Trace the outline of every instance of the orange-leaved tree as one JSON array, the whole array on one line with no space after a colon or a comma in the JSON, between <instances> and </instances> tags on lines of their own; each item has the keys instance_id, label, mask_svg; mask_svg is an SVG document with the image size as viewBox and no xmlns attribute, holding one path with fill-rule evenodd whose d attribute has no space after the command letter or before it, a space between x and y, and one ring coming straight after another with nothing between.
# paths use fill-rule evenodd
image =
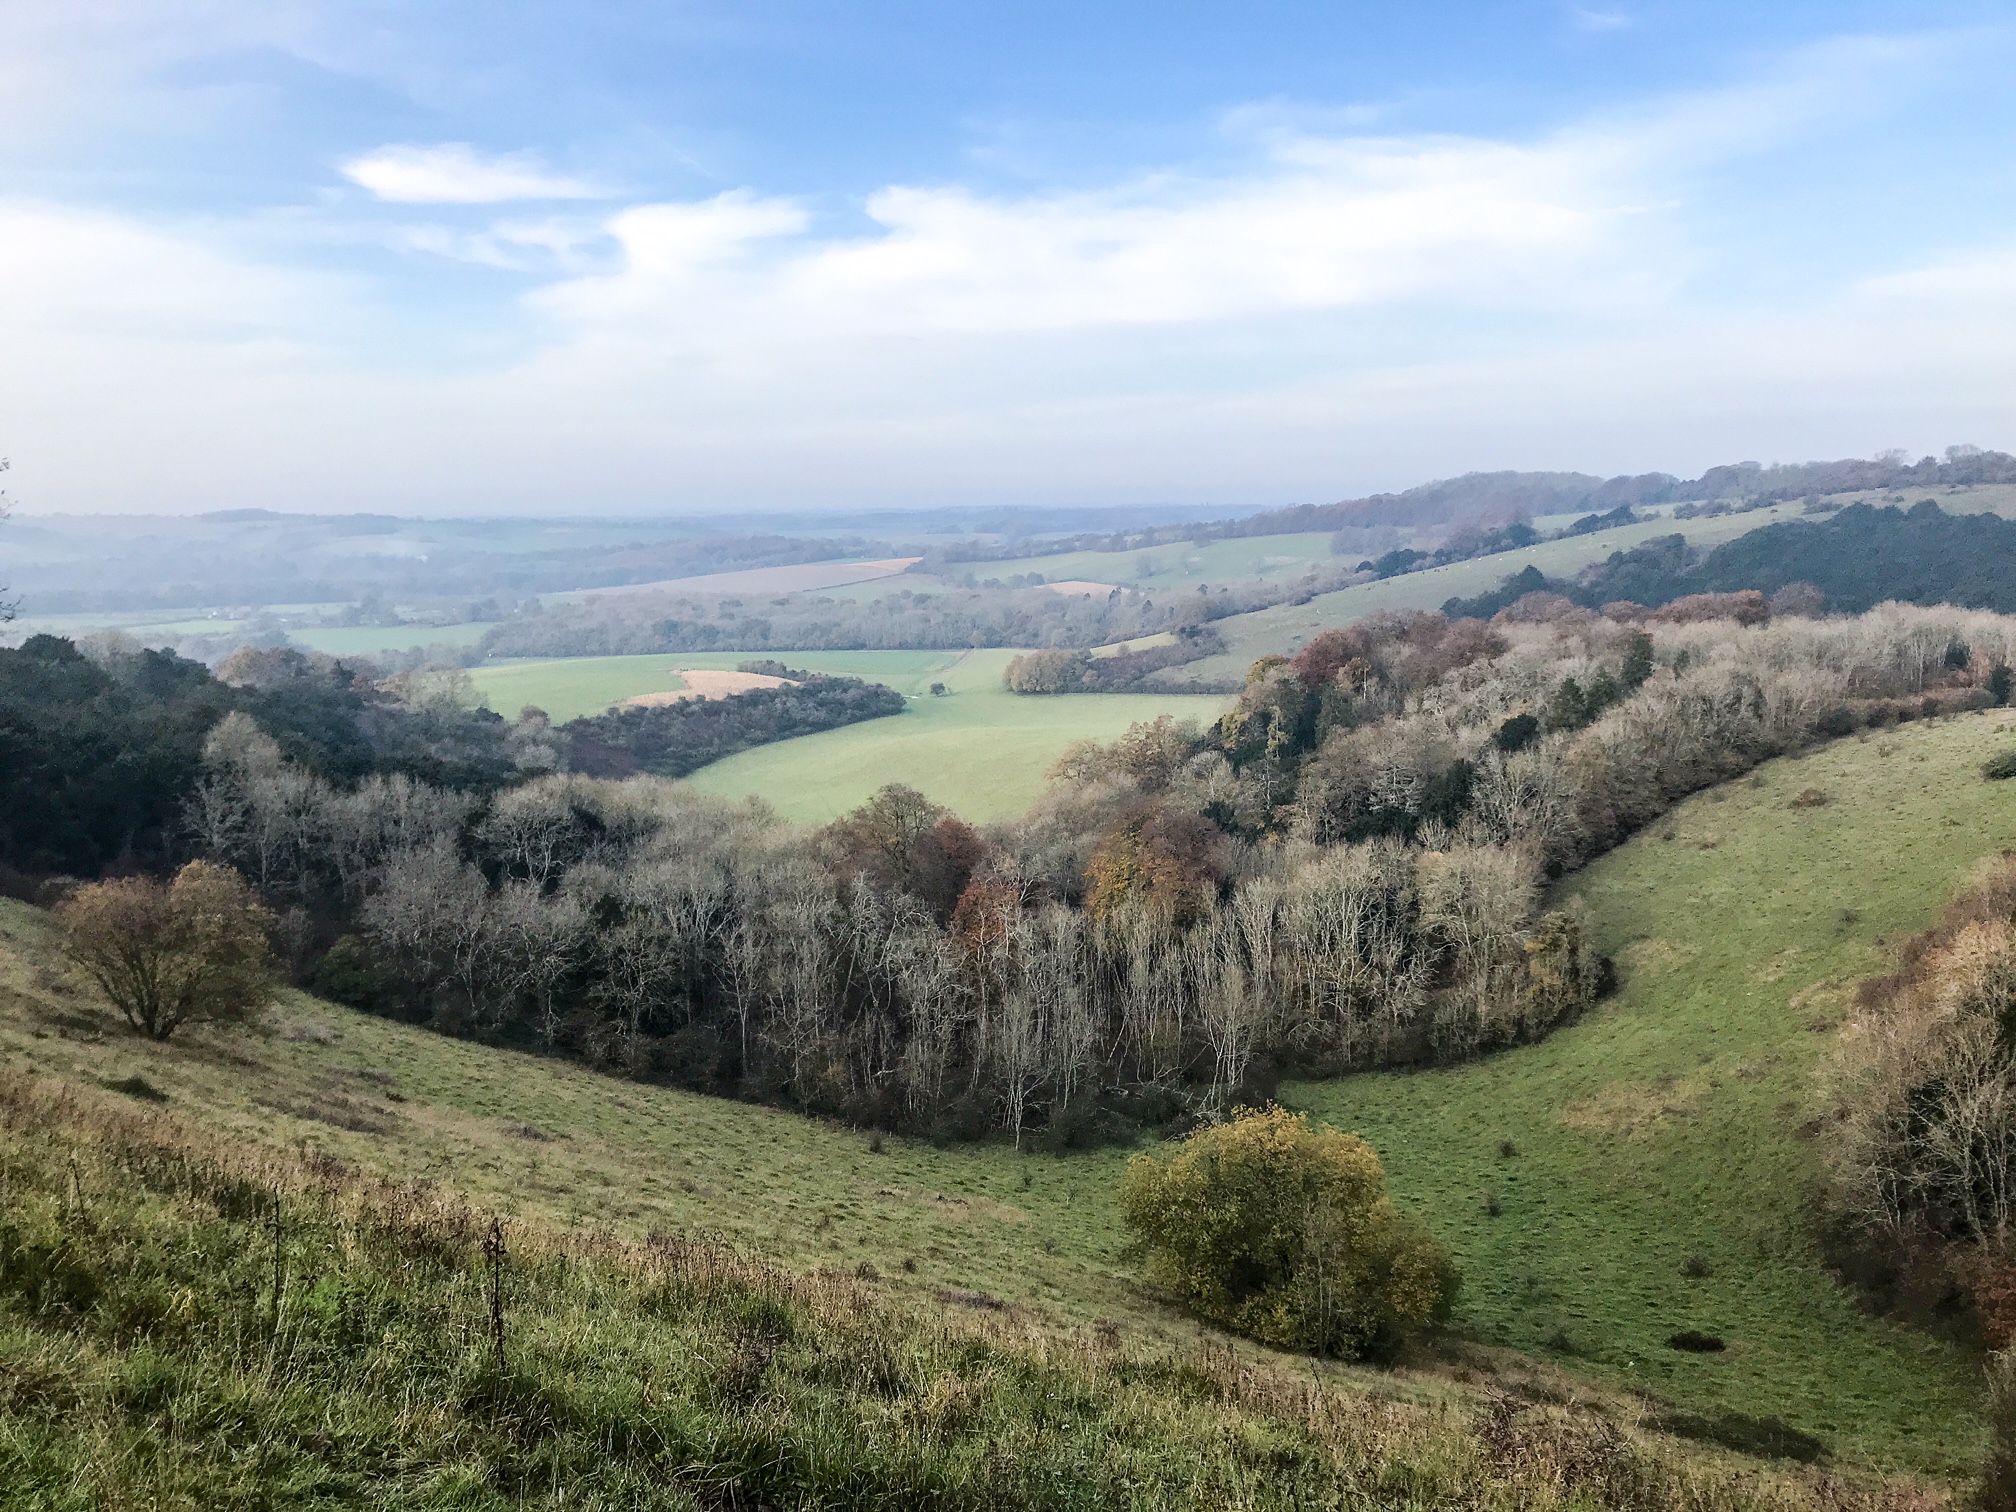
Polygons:
<instances>
[{"instance_id":1,"label":"orange-leaved tree","mask_svg":"<svg viewBox=\"0 0 2016 1512\"><path fill-rule=\"evenodd\" d=\"M168 884L141 877L120 878L79 888L56 908L65 956L117 1007L135 1030L165 1041L182 1024L194 1021L237 1021L248 1017L270 1000L273 972L267 933L271 918L236 871L213 863L194 860Z\"/></svg>"}]
</instances>

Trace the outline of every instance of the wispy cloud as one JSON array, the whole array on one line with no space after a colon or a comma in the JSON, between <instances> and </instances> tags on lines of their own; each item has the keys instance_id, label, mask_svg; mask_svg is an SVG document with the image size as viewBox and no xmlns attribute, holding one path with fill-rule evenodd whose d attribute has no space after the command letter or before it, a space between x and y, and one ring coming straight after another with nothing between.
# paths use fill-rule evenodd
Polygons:
<instances>
[{"instance_id":1,"label":"wispy cloud","mask_svg":"<svg viewBox=\"0 0 2016 1512\"><path fill-rule=\"evenodd\" d=\"M780 327L798 339L815 330L945 335L1079 330L1132 325L1171 325L1426 298L1474 304L1586 305L1618 287L1601 254L1630 228L1608 155L1571 142L1526 147L1468 139L1278 139L1250 172L1212 180L1160 175L1095 191L999 198L958 187L892 186L869 197L864 208L878 228L872 235L804 236L806 215L792 203L732 193L703 203L643 206L621 212L607 226L624 254L619 270L559 284L537 296L541 309L590 326L614 320L633 333L727 323L744 343Z\"/></svg>"},{"instance_id":2,"label":"wispy cloud","mask_svg":"<svg viewBox=\"0 0 2016 1512\"><path fill-rule=\"evenodd\" d=\"M472 205L522 201L607 198L607 193L577 178L554 173L526 154L485 155L464 142L431 146L389 145L339 164L342 174L381 200L395 203Z\"/></svg>"},{"instance_id":3,"label":"wispy cloud","mask_svg":"<svg viewBox=\"0 0 2016 1512\"><path fill-rule=\"evenodd\" d=\"M1932 43L1852 39L1786 56L1777 71L1735 87L1640 103L1522 137L1396 132L1385 118L1232 112L1218 169L1141 172L1087 187L1000 193L972 183L891 183L852 202L742 190L700 198L582 203L597 187L527 155L489 156L468 145L386 147L343 164L347 178L393 206L500 207L494 212L373 211L340 229L521 277L475 279L483 313L430 305L426 335L361 275L337 281L295 271L276 247L214 220L152 225L141 218L0 202L0 405L22 473L61 476L69 505L374 500L383 507L723 506L804 501L1315 497L1476 466L1543 465L1683 470L1732 456L1862 451L1889 439L1990 441L2016 407L2016 272L1999 226L1977 232L1966 255L1942 254L1937 229L1765 306L1705 291L1701 268L1729 248L1701 207L1740 158L1827 130L1851 111L1897 108L1940 63ZM463 275L432 267L427 292Z\"/></svg>"},{"instance_id":4,"label":"wispy cloud","mask_svg":"<svg viewBox=\"0 0 2016 1512\"><path fill-rule=\"evenodd\" d=\"M1571 24L1579 30L1592 33L1602 33L1626 30L1633 24L1630 16L1616 11L1600 11L1578 6L1570 6L1569 13Z\"/></svg>"}]
</instances>

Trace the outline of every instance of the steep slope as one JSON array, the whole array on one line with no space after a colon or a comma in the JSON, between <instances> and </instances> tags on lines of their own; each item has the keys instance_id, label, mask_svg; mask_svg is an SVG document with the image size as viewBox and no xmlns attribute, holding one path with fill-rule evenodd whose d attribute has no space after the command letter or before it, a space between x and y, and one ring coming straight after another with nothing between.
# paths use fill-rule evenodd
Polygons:
<instances>
[{"instance_id":1,"label":"steep slope","mask_svg":"<svg viewBox=\"0 0 2016 1512\"><path fill-rule=\"evenodd\" d=\"M1588 1019L1540 1043L1460 1068L1289 1089L1292 1100L1371 1139L1385 1157L1395 1186L1456 1249L1467 1276L1460 1323L1484 1339L1576 1360L1587 1370L1700 1412L1722 1409L1782 1421L1834 1448L1898 1463L1955 1465L1971 1453L1974 1366L1961 1350L1861 1312L1823 1268L1812 1198L1821 1174L1821 1078L1856 980L1886 967L1885 945L1924 927L1979 858L2016 843L2016 784L1982 782L1978 764L2016 737L2016 719L1998 711L1839 742L1692 799L1661 824L1571 879L1564 892L1585 903L1598 947L1618 957L1623 988ZM1685 1354L1663 1341L1688 1328L1725 1338L1721 1354Z\"/></svg>"}]
</instances>

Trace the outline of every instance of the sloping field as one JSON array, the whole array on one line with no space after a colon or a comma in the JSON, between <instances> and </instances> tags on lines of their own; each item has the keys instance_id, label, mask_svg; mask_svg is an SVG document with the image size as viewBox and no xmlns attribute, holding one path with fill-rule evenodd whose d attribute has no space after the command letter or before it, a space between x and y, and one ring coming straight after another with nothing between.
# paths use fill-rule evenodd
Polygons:
<instances>
[{"instance_id":1,"label":"sloping field","mask_svg":"<svg viewBox=\"0 0 2016 1512\"><path fill-rule=\"evenodd\" d=\"M961 1287L1081 1319L1116 1317L1174 1333L1175 1325L1127 1283L1113 1209L1120 1156L1063 1160L1018 1156L1002 1145L939 1150L926 1143L870 1137L781 1111L613 1079L568 1063L477 1045L289 993L260 1035L183 1033L164 1046L145 1041L64 988L50 968L44 914L0 898L0 1066L102 1085L138 1076L167 1099L161 1105L249 1139L308 1143L402 1177L441 1180L528 1215L613 1227L636 1238L655 1230L715 1236L798 1267L875 1265L895 1287Z\"/></svg>"},{"instance_id":2,"label":"sloping field","mask_svg":"<svg viewBox=\"0 0 2016 1512\"><path fill-rule=\"evenodd\" d=\"M702 594L757 594L780 595L870 582L900 574L917 560L916 556L862 561L801 563L762 568L745 569L643 583L579 590L570 593L547 595L548 599L576 599L644 592L674 591Z\"/></svg>"},{"instance_id":3,"label":"sloping field","mask_svg":"<svg viewBox=\"0 0 2016 1512\"><path fill-rule=\"evenodd\" d=\"M1076 739L1114 739L1132 724L1166 714L1208 722L1224 710L1225 698L1182 694L1097 694L1042 698L1008 694L999 681L1013 648L965 651L778 652L775 657L798 669L859 677L889 686L911 698L907 713L746 751L707 767L687 779L705 790L735 797L761 796L789 819L816 824L837 817L889 782L908 783L974 821L995 820L1019 814L1042 793L1047 767ZM680 670L732 669L752 653L737 652L546 660L474 669L472 679L491 707L510 715L529 703L546 710L556 722L602 711L635 696L678 689ZM933 682L945 683L948 695L929 695Z\"/></svg>"},{"instance_id":4,"label":"sloping field","mask_svg":"<svg viewBox=\"0 0 2016 1512\"><path fill-rule=\"evenodd\" d=\"M1937 1464L1967 1450L1972 1369L1953 1349L1859 1312L1820 1264L1812 1197L1820 1173L1819 1080L1856 981L1887 966L1886 943L1923 929L1978 859L2016 842L2016 783L1983 783L1977 768L1987 754L2016 742L2016 719L1976 715L1835 744L1695 798L1657 827L1572 879L1567 893L1586 901L1598 946L1618 958L1623 989L1588 1019L1538 1044L1455 1069L1291 1088L1293 1101L1374 1141L1397 1187L1457 1250L1465 1270L1462 1322L1485 1339L1564 1357L1617 1381L1692 1405L1714 1401L1754 1417L1776 1417L1844 1452L1854 1445L1890 1462ZM1662 1342L1684 1328L1726 1338L1723 1354L1682 1354ZM1810 787L1828 794L1825 805L1793 809L1789 800ZM1682 1275L1691 1255L1709 1274Z\"/></svg>"},{"instance_id":5,"label":"sloping field","mask_svg":"<svg viewBox=\"0 0 2016 1512\"><path fill-rule=\"evenodd\" d=\"M1184 542L1126 551L1082 551L1053 555L951 564L949 574L962 578L969 573L981 580L1036 573L1052 584L1077 579L1124 585L1157 593L1198 584L1299 576L1312 566L1332 563L1329 531L1298 534L1228 539L1201 544Z\"/></svg>"},{"instance_id":6,"label":"sloping field","mask_svg":"<svg viewBox=\"0 0 2016 1512\"><path fill-rule=\"evenodd\" d=\"M1977 857L2016 841L2016 784L1982 784L1974 769L1986 753L2016 742L2016 720L2002 714L1914 726L1768 766L1751 781L1707 793L1566 885L1624 971L1623 990L1586 1020L1542 1042L1448 1071L1374 1075L1284 1089L1285 1098L1373 1139L1399 1196L1455 1247L1466 1271L1457 1328L1707 1419L1733 1412L1819 1437L1837 1460L1958 1474L1976 1455L1975 1366L1956 1349L1858 1312L1822 1269L1813 1239L1816 1081L1853 982L1885 961L1884 943L1925 925ZM293 996L259 1038L193 1035L159 1047L134 1039L55 984L36 911L0 902L0 1066L108 1083L138 1075L167 1096L167 1109L202 1115L253 1138L307 1141L399 1174L440 1179L532 1213L644 1232L715 1232L799 1266L874 1267L888 1288L968 1287L1061 1319L1117 1319L1131 1335L1197 1337L1135 1289L1113 1213L1124 1150L1056 1158L870 1138L784 1113L612 1080L566 1065L464 1043ZM1721 1355L1681 1355L1662 1341L1684 1327L1726 1338ZM1815 786L1827 804L1793 810L1790 798Z\"/></svg>"},{"instance_id":7,"label":"sloping field","mask_svg":"<svg viewBox=\"0 0 2016 1512\"><path fill-rule=\"evenodd\" d=\"M901 717L875 720L744 751L702 769L687 780L701 789L732 797L761 796L788 819L822 823L856 806L887 782L907 783L971 821L1007 819L1026 810L1043 791L1046 771L1067 746L1081 739L1114 740L1132 724L1165 714L1207 722L1221 714L1229 701L1222 697L1173 694L1092 694L1046 697L1017 696L1004 691L999 679L1014 650L972 650L934 675L949 688L947 696L915 696Z\"/></svg>"},{"instance_id":8,"label":"sloping field","mask_svg":"<svg viewBox=\"0 0 2016 1512\"><path fill-rule=\"evenodd\" d=\"M676 675L679 687L663 691L634 695L624 701L627 707L651 707L692 700L720 699L754 690L796 685L785 678L763 674L682 667Z\"/></svg>"},{"instance_id":9,"label":"sloping field","mask_svg":"<svg viewBox=\"0 0 2016 1512\"><path fill-rule=\"evenodd\" d=\"M1452 596L1470 597L1489 591L1530 564L1550 576L1563 577L1652 538L1680 533L1693 545L1712 546L1772 523L1800 517L1801 505L1789 503L1750 513L1676 522L1666 519L1616 528L1367 583L1318 596L1301 605L1286 604L1214 622L1229 643L1227 652L1164 672L1160 681L1240 679L1254 660L1268 653L1290 654L1324 628L1343 625L1378 611L1405 609L1433 610Z\"/></svg>"}]
</instances>

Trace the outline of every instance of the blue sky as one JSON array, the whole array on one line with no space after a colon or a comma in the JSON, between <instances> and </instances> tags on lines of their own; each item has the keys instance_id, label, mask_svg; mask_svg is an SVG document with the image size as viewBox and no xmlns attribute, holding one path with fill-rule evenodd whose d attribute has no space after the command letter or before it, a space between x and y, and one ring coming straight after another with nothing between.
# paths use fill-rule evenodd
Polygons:
<instances>
[{"instance_id":1,"label":"blue sky","mask_svg":"<svg viewBox=\"0 0 2016 1512\"><path fill-rule=\"evenodd\" d=\"M1690 471L1717 462L2016 443L2016 15L2008 4L596 4L25 0L0 10L0 442L28 510L268 508L613 513L988 503L1216 502L1235 507L1342 496L1498 466Z\"/></svg>"}]
</instances>

